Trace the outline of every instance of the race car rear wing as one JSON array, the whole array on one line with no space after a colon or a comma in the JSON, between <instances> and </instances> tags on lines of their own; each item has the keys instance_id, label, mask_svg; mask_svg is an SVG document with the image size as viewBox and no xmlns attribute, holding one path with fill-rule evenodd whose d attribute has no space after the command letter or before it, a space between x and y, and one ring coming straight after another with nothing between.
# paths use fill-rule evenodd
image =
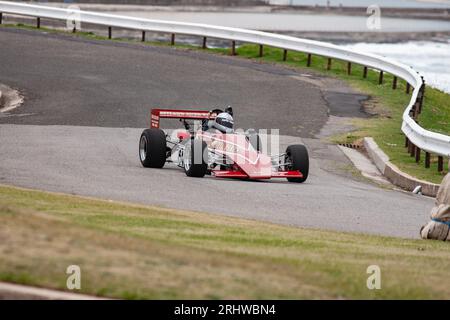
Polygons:
<instances>
[{"instance_id":1,"label":"race car rear wing","mask_svg":"<svg viewBox=\"0 0 450 320\"><path fill-rule=\"evenodd\" d=\"M210 113L209 111L187 110L163 109L151 109L151 115L150 128L159 128L160 120L161 118L184 119L189 119L198 120L207 119L211 120L215 118L215 115Z\"/></svg>"}]
</instances>

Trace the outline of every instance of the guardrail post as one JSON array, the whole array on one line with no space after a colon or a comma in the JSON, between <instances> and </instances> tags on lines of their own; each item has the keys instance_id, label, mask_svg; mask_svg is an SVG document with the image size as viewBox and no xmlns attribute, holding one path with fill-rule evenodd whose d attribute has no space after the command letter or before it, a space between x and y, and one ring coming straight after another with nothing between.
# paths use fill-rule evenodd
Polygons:
<instances>
[{"instance_id":1,"label":"guardrail post","mask_svg":"<svg viewBox=\"0 0 450 320\"><path fill-rule=\"evenodd\" d=\"M430 154L429 152L425 152L425 168L430 168Z\"/></svg>"},{"instance_id":2,"label":"guardrail post","mask_svg":"<svg viewBox=\"0 0 450 320\"><path fill-rule=\"evenodd\" d=\"M263 45L259 45L259 57L263 57Z\"/></svg>"},{"instance_id":3,"label":"guardrail post","mask_svg":"<svg viewBox=\"0 0 450 320\"><path fill-rule=\"evenodd\" d=\"M380 71L379 78L379 85L383 84L383 78L384 72L382 71Z\"/></svg>"},{"instance_id":4,"label":"guardrail post","mask_svg":"<svg viewBox=\"0 0 450 320\"><path fill-rule=\"evenodd\" d=\"M416 163L419 163L420 162L421 150L419 147L416 147L415 158Z\"/></svg>"},{"instance_id":5,"label":"guardrail post","mask_svg":"<svg viewBox=\"0 0 450 320\"><path fill-rule=\"evenodd\" d=\"M411 85L407 82L406 85L406 93L409 94L410 92Z\"/></svg>"},{"instance_id":6,"label":"guardrail post","mask_svg":"<svg viewBox=\"0 0 450 320\"><path fill-rule=\"evenodd\" d=\"M412 143L410 143L410 155L411 157L415 156L415 152L416 146Z\"/></svg>"},{"instance_id":7,"label":"guardrail post","mask_svg":"<svg viewBox=\"0 0 450 320\"><path fill-rule=\"evenodd\" d=\"M2 24L3 17L3 13L1 11L0 13L0 24Z\"/></svg>"},{"instance_id":8,"label":"guardrail post","mask_svg":"<svg viewBox=\"0 0 450 320\"><path fill-rule=\"evenodd\" d=\"M308 54L307 61L307 67L310 67L311 66L312 56L311 54Z\"/></svg>"},{"instance_id":9,"label":"guardrail post","mask_svg":"<svg viewBox=\"0 0 450 320\"><path fill-rule=\"evenodd\" d=\"M234 56L236 55L236 41L233 40L231 43L231 55Z\"/></svg>"},{"instance_id":10,"label":"guardrail post","mask_svg":"<svg viewBox=\"0 0 450 320\"><path fill-rule=\"evenodd\" d=\"M283 61L286 61L287 59L287 49L284 49L283 52Z\"/></svg>"},{"instance_id":11,"label":"guardrail post","mask_svg":"<svg viewBox=\"0 0 450 320\"><path fill-rule=\"evenodd\" d=\"M175 35L173 32L171 35L171 42L170 43L172 46L175 45Z\"/></svg>"},{"instance_id":12,"label":"guardrail post","mask_svg":"<svg viewBox=\"0 0 450 320\"><path fill-rule=\"evenodd\" d=\"M203 37L202 48L203 49L207 49L207 37Z\"/></svg>"},{"instance_id":13,"label":"guardrail post","mask_svg":"<svg viewBox=\"0 0 450 320\"><path fill-rule=\"evenodd\" d=\"M328 58L327 61L327 70L331 70L332 63L332 59L330 58Z\"/></svg>"},{"instance_id":14,"label":"guardrail post","mask_svg":"<svg viewBox=\"0 0 450 320\"><path fill-rule=\"evenodd\" d=\"M397 76L394 76L393 80L392 89L395 90L397 89Z\"/></svg>"},{"instance_id":15,"label":"guardrail post","mask_svg":"<svg viewBox=\"0 0 450 320\"><path fill-rule=\"evenodd\" d=\"M142 36L141 41L144 42L145 42L146 38L146 32L144 31L142 31Z\"/></svg>"},{"instance_id":16,"label":"guardrail post","mask_svg":"<svg viewBox=\"0 0 450 320\"><path fill-rule=\"evenodd\" d=\"M420 89L419 92L416 102L414 106L414 116L416 117L420 112L421 103L422 99L422 89Z\"/></svg>"},{"instance_id":17,"label":"guardrail post","mask_svg":"<svg viewBox=\"0 0 450 320\"><path fill-rule=\"evenodd\" d=\"M112 28L110 25L108 28L108 39L112 39Z\"/></svg>"},{"instance_id":18,"label":"guardrail post","mask_svg":"<svg viewBox=\"0 0 450 320\"><path fill-rule=\"evenodd\" d=\"M410 141L408 139L408 146L407 151L410 155L412 152L412 148L413 150L414 144Z\"/></svg>"},{"instance_id":19,"label":"guardrail post","mask_svg":"<svg viewBox=\"0 0 450 320\"><path fill-rule=\"evenodd\" d=\"M348 62L347 67L347 74L350 75L351 75L351 74L352 68L351 70L352 67L351 62Z\"/></svg>"},{"instance_id":20,"label":"guardrail post","mask_svg":"<svg viewBox=\"0 0 450 320\"><path fill-rule=\"evenodd\" d=\"M415 106L414 104L409 112L409 116L412 118L414 118L415 110L414 111Z\"/></svg>"},{"instance_id":21,"label":"guardrail post","mask_svg":"<svg viewBox=\"0 0 450 320\"><path fill-rule=\"evenodd\" d=\"M418 100L414 105L413 110L413 119L416 120L418 116L419 108L419 106L420 104Z\"/></svg>"},{"instance_id":22,"label":"guardrail post","mask_svg":"<svg viewBox=\"0 0 450 320\"><path fill-rule=\"evenodd\" d=\"M363 78L367 78L368 71L368 67L366 66L364 66L363 73Z\"/></svg>"},{"instance_id":23,"label":"guardrail post","mask_svg":"<svg viewBox=\"0 0 450 320\"><path fill-rule=\"evenodd\" d=\"M443 156L438 156L438 172L442 172L443 170Z\"/></svg>"},{"instance_id":24,"label":"guardrail post","mask_svg":"<svg viewBox=\"0 0 450 320\"><path fill-rule=\"evenodd\" d=\"M421 88L421 93L419 107L419 111L418 109L419 115L422 111L423 103L425 95L425 81L422 76L422 78L423 84Z\"/></svg>"},{"instance_id":25,"label":"guardrail post","mask_svg":"<svg viewBox=\"0 0 450 320\"><path fill-rule=\"evenodd\" d=\"M41 20L40 17L37 17L37 26L36 24L37 28L40 28L41 24Z\"/></svg>"}]
</instances>

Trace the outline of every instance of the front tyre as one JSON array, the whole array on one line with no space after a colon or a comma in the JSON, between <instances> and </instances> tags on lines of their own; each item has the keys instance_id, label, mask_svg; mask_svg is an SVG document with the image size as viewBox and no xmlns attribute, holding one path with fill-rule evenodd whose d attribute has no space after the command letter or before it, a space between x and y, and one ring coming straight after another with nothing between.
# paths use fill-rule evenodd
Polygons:
<instances>
[{"instance_id":1,"label":"front tyre","mask_svg":"<svg viewBox=\"0 0 450 320\"><path fill-rule=\"evenodd\" d=\"M288 182L302 183L307 180L309 172L309 159L308 152L305 146L300 144L298 145L293 145L289 146L286 150L286 155L285 162L290 164L287 167L288 170L297 170L301 172L303 176L302 178L287 178Z\"/></svg>"},{"instance_id":2,"label":"front tyre","mask_svg":"<svg viewBox=\"0 0 450 320\"><path fill-rule=\"evenodd\" d=\"M143 131L140 138L139 147L139 157L141 162L144 167L153 168L161 168L164 166L166 159L166 137L163 130L155 128L150 128Z\"/></svg>"},{"instance_id":3,"label":"front tyre","mask_svg":"<svg viewBox=\"0 0 450 320\"><path fill-rule=\"evenodd\" d=\"M192 177L204 177L207 171L207 162L204 160L207 159L208 154L207 153L208 151L206 142L200 139L193 139L186 144L183 156L184 169L187 176Z\"/></svg>"}]
</instances>

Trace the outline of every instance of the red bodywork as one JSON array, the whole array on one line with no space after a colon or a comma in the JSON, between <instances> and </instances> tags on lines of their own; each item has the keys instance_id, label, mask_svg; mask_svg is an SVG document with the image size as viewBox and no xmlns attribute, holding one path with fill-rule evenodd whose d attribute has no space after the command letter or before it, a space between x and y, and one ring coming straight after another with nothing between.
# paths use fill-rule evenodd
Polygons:
<instances>
[{"instance_id":1,"label":"red bodywork","mask_svg":"<svg viewBox=\"0 0 450 320\"><path fill-rule=\"evenodd\" d=\"M152 109L151 111L150 128L159 128L161 118L182 119L198 120L209 119L215 119L215 116L211 115L210 111L207 111L183 110L159 109Z\"/></svg>"},{"instance_id":2,"label":"red bodywork","mask_svg":"<svg viewBox=\"0 0 450 320\"><path fill-rule=\"evenodd\" d=\"M196 138L200 138L207 143L209 150L217 154L221 154L233 161L232 170L221 170L215 169L211 171L214 176L220 178L261 179L280 178L303 178L302 173L297 170L287 171L277 171L272 169L272 162L270 157L254 149L244 134L233 134L211 133L200 130L195 134ZM152 109L151 114L151 128L159 128L161 118L181 119L202 120L206 119L213 120L216 115L206 111L182 110ZM179 138L186 139L186 134L184 131Z\"/></svg>"}]
</instances>

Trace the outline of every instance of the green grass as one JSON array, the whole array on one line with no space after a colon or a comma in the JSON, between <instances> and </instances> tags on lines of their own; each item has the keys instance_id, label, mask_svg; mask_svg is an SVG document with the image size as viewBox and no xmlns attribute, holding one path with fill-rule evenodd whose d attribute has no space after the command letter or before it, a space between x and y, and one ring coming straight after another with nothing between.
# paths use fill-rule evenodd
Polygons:
<instances>
[{"instance_id":1,"label":"green grass","mask_svg":"<svg viewBox=\"0 0 450 320\"><path fill-rule=\"evenodd\" d=\"M261 299L283 298L406 299L448 299L450 292L447 271L450 267L450 248L447 243L435 241L412 240L296 228L220 216L113 202L0 186L0 281L4 281L65 290L67 265L75 264L81 266L81 293L128 299L150 298L155 299L215 299L238 298ZM367 275L366 270L369 265L378 265L381 269L381 290L368 290L366 286Z\"/></svg>"},{"instance_id":2,"label":"green grass","mask_svg":"<svg viewBox=\"0 0 450 320\"><path fill-rule=\"evenodd\" d=\"M393 76L389 74L384 74L384 83L379 86L378 81L379 72L369 69L367 79L362 79L363 66L352 65L352 75L347 75L347 62L333 60L331 70L326 70L327 58L313 55L311 67L307 70L323 75L331 76L343 80L356 90L371 97L368 103L372 111L378 115L365 119L356 119L351 122L357 129L344 135L332 137L331 141L337 143L353 143L366 136L372 136L380 147L401 170L420 179L436 183L440 183L443 177L449 170L446 160L444 163L444 170L441 174L437 170L437 156L431 156L431 165L429 169L424 168L424 154L422 153L421 161L416 163L414 157L410 157L404 145L405 137L401 131L402 115L410 99L410 95L405 94L406 85L403 80L398 80L398 90L392 90L392 84ZM423 111L419 118L419 124L429 130L450 135L450 95L432 87L427 87L425 97ZM259 45L245 44L236 49L238 57L270 63L275 63L302 70L306 69L307 54L289 51L287 61L282 61L283 50L264 46L264 56L259 58ZM176 44L176 49L195 50L228 55L231 50L218 48L206 50L194 46ZM78 32L72 36L102 41L106 40L110 41L107 37L99 36L91 32ZM144 45L170 46L169 41L165 43L159 42L145 42ZM3 25L3 27L17 27L36 30L35 26L19 25ZM135 40L114 38L113 41L138 42ZM47 32L61 32L54 29L40 28Z\"/></svg>"}]
</instances>

